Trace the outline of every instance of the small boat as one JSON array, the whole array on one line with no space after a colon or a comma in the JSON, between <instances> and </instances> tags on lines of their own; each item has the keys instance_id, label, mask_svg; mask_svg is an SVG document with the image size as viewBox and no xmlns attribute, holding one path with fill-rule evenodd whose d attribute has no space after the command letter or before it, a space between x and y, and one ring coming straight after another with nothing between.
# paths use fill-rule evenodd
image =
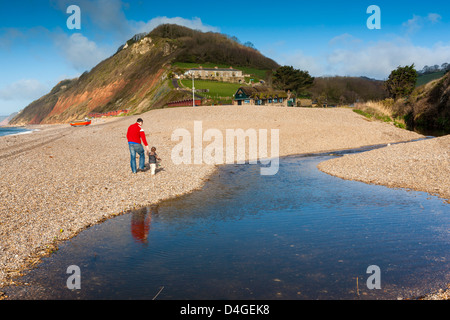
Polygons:
<instances>
[{"instance_id":1,"label":"small boat","mask_svg":"<svg viewBox=\"0 0 450 320\"><path fill-rule=\"evenodd\" d=\"M81 120L75 121L70 123L71 126L78 127L83 126L87 126L91 124L91 120L85 119L86 120Z\"/></svg>"}]
</instances>

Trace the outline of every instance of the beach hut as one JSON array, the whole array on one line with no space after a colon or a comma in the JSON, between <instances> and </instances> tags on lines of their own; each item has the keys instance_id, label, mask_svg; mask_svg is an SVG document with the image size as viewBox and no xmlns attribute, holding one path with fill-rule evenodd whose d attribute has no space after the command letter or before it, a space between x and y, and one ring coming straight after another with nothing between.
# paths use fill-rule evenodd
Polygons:
<instances>
[{"instance_id":1,"label":"beach hut","mask_svg":"<svg viewBox=\"0 0 450 320\"><path fill-rule=\"evenodd\" d=\"M277 105L288 106L288 100L295 101L295 98L289 96L285 91L281 90L275 90L269 87L263 86L244 86L239 88L236 92L234 96L233 103L235 105Z\"/></svg>"}]
</instances>

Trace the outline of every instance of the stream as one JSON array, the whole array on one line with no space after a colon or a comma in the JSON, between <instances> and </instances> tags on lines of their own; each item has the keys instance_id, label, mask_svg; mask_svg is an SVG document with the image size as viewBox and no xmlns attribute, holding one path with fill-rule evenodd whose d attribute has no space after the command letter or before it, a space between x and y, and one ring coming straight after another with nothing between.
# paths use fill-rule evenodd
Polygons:
<instances>
[{"instance_id":1,"label":"stream","mask_svg":"<svg viewBox=\"0 0 450 320\"><path fill-rule=\"evenodd\" d=\"M60 246L57 252L44 259L40 265L26 274L21 280L30 285L11 287L4 291L13 299L157 299L161 300L186 299L228 300L277 299L285 300L302 299L393 299L417 297L445 286L450 280L450 205L439 198L426 193L396 189L340 179L317 170L317 163L345 154L364 151L368 148L338 152L284 157L280 159L280 168L276 176L261 176L259 165L222 165L201 190L128 213L91 227ZM79 266L81 288L69 290L67 286L67 268L72 265ZM368 287L370 266L378 266L380 289Z\"/></svg>"}]
</instances>

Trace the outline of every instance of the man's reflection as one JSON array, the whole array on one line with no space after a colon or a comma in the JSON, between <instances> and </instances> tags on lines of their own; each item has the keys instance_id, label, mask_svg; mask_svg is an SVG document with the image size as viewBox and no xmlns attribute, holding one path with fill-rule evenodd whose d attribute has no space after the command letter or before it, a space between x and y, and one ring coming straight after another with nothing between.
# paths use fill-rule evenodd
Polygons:
<instances>
[{"instance_id":1,"label":"man's reflection","mask_svg":"<svg viewBox=\"0 0 450 320\"><path fill-rule=\"evenodd\" d=\"M158 205L153 206L145 207L137 210L132 213L131 222L131 233L135 241L142 244L148 244L148 236L151 224L152 214L158 214Z\"/></svg>"}]
</instances>

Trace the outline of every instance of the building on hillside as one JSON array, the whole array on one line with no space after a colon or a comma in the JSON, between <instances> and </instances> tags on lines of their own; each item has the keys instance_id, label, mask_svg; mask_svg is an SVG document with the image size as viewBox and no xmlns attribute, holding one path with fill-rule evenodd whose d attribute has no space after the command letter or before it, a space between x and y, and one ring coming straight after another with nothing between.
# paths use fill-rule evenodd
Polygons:
<instances>
[{"instance_id":1,"label":"building on hillside","mask_svg":"<svg viewBox=\"0 0 450 320\"><path fill-rule=\"evenodd\" d=\"M245 86L239 88L235 93L233 101L233 105L272 105L291 106L295 106L295 98L289 91L288 93L282 90L275 90L271 88L264 86Z\"/></svg>"},{"instance_id":2,"label":"building on hillside","mask_svg":"<svg viewBox=\"0 0 450 320\"><path fill-rule=\"evenodd\" d=\"M238 70L231 67L229 68L217 68L219 67L211 68L204 68L200 65L199 68L193 68L186 71L181 77L185 79L191 79L194 75L194 79L208 80L212 80L224 82L241 83L245 83L245 77L250 75L244 75L241 70Z\"/></svg>"}]
</instances>

